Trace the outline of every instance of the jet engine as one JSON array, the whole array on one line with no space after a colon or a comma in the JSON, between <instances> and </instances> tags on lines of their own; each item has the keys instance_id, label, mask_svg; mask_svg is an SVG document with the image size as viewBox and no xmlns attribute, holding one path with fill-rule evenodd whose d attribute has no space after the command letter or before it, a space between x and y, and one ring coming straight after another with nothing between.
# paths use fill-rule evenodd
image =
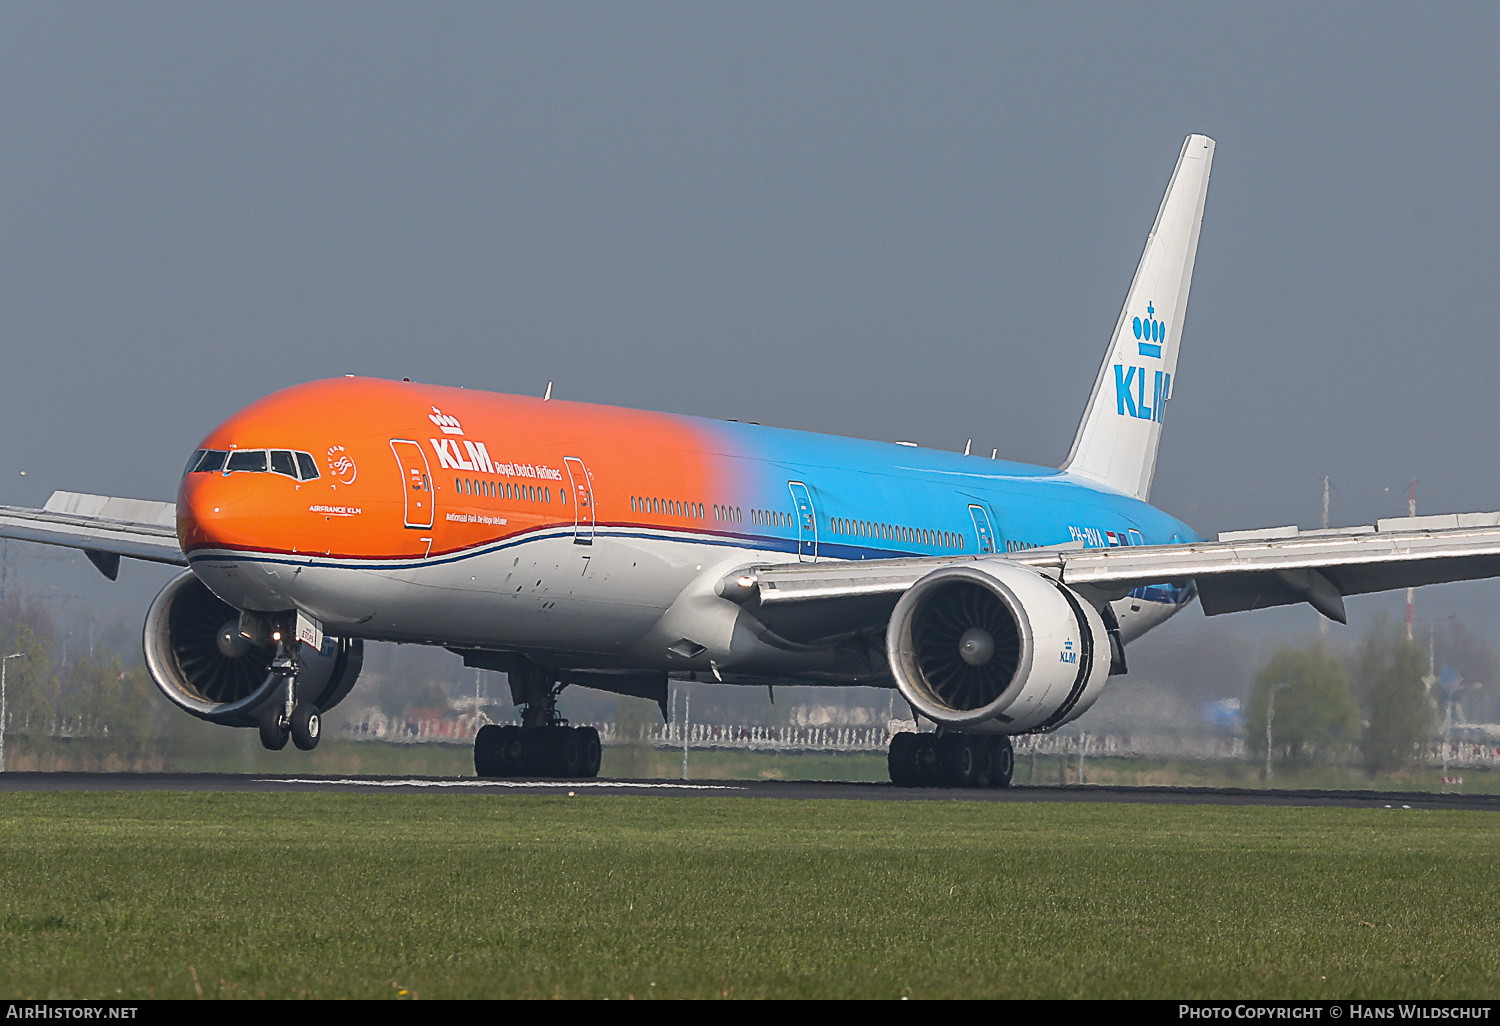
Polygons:
<instances>
[{"instance_id":1,"label":"jet engine","mask_svg":"<svg viewBox=\"0 0 1500 1026\"><path fill-rule=\"evenodd\" d=\"M921 578L897 603L887 629L887 656L898 687L917 711L940 725L971 733L1017 733L1051 730L1081 715L1096 700L1111 670L1111 645L1101 612L1077 593L1037 570L999 559L943 567Z\"/></svg>"},{"instance_id":2,"label":"jet engine","mask_svg":"<svg viewBox=\"0 0 1500 1026\"><path fill-rule=\"evenodd\" d=\"M276 648L274 633L292 631L295 612L280 614L244 613L218 598L189 570L171 580L153 601L145 619L143 645L148 672L161 691L177 706L199 718L227 726L257 726L261 709L283 695L284 678L270 672ZM325 712L347 696L359 676L363 655L362 640L325 638L321 650L315 653L301 645L298 679L299 698Z\"/></svg>"}]
</instances>

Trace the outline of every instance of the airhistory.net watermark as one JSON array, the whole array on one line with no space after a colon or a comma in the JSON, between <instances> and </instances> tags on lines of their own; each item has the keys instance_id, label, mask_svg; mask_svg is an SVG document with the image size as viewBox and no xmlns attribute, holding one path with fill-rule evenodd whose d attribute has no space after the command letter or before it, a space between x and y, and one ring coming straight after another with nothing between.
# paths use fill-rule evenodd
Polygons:
<instances>
[{"instance_id":1,"label":"airhistory.net watermark","mask_svg":"<svg viewBox=\"0 0 1500 1026\"><path fill-rule=\"evenodd\" d=\"M83 1020L106 1019L124 1020L135 1019L140 1006L106 1003L57 1002L9 1002L6 1006L5 1019L10 1020Z\"/></svg>"}]
</instances>

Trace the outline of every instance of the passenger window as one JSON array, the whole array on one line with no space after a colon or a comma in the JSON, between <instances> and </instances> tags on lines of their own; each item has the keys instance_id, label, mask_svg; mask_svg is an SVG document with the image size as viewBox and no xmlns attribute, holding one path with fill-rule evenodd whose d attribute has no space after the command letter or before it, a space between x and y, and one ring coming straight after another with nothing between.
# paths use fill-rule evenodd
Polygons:
<instances>
[{"instance_id":1,"label":"passenger window","mask_svg":"<svg viewBox=\"0 0 1500 1026\"><path fill-rule=\"evenodd\" d=\"M315 461L309 453L299 452L295 454L300 473L301 479L305 481L318 479L320 475Z\"/></svg>"},{"instance_id":2,"label":"passenger window","mask_svg":"<svg viewBox=\"0 0 1500 1026\"><path fill-rule=\"evenodd\" d=\"M230 453L226 468L227 472L266 472L266 450L237 450Z\"/></svg>"},{"instance_id":3,"label":"passenger window","mask_svg":"<svg viewBox=\"0 0 1500 1026\"><path fill-rule=\"evenodd\" d=\"M273 450L270 454L270 464L272 472L294 478L298 477L294 457L290 451L280 450Z\"/></svg>"}]
</instances>

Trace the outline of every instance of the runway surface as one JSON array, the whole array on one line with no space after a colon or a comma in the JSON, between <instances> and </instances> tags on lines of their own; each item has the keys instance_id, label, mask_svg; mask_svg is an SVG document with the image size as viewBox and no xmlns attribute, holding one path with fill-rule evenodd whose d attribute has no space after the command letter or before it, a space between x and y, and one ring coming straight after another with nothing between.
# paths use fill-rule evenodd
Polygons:
<instances>
[{"instance_id":1,"label":"runway surface","mask_svg":"<svg viewBox=\"0 0 1500 1026\"><path fill-rule=\"evenodd\" d=\"M0 774L0 792L131 791L422 793L461 793L465 794L698 796L819 800L1035 802L1071 802L1291 806L1500 811L1500 795L1403 792L1093 786L1021 786L1000 790L969 790L934 788L899 788L887 783L762 781L584 780L573 781L544 779L482 780L471 778L201 774L69 773L17 772Z\"/></svg>"}]
</instances>

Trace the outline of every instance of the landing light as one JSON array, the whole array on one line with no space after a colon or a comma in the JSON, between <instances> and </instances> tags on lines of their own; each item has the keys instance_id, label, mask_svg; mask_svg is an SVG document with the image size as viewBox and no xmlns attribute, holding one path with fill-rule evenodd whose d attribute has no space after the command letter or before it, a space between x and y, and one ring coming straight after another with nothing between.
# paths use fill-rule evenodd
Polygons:
<instances>
[{"instance_id":1,"label":"landing light","mask_svg":"<svg viewBox=\"0 0 1500 1026\"><path fill-rule=\"evenodd\" d=\"M755 582L754 578L748 575L741 575L736 582L741 588L749 588L753 586Z\"/></svg>"}]
</instances>

